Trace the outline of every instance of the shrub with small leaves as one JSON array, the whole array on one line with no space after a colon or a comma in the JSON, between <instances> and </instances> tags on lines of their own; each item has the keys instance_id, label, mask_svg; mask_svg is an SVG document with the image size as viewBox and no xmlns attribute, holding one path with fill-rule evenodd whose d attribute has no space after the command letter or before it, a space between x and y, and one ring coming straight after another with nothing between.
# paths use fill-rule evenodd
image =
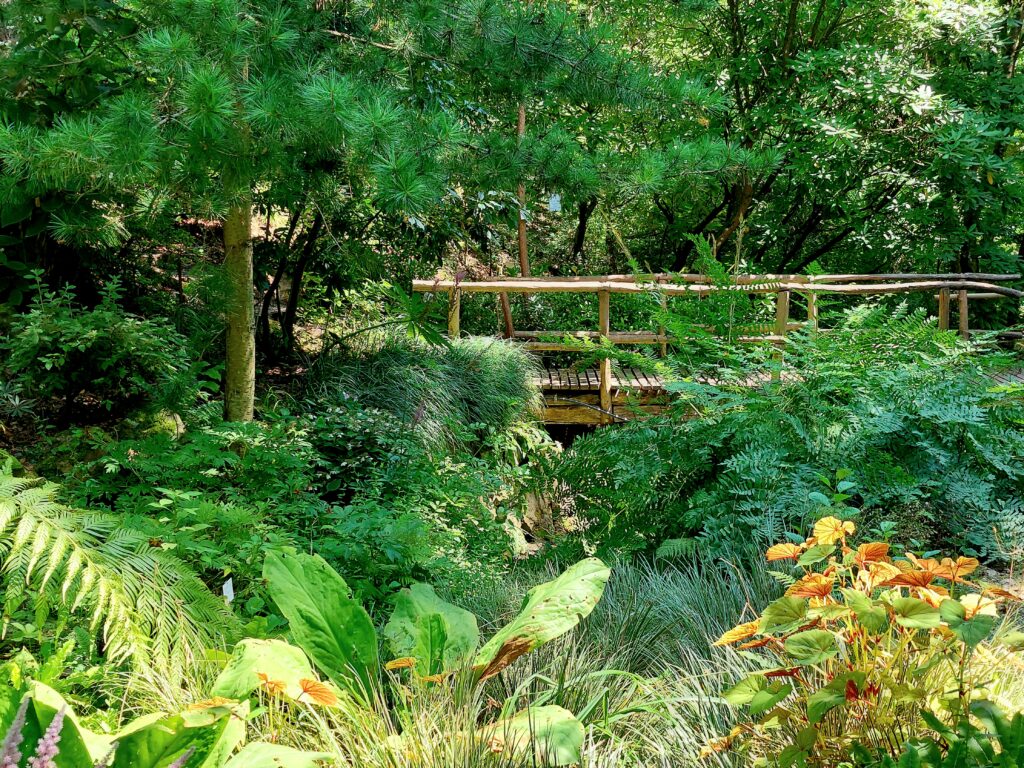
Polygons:
<instances>
[{"instance_id":1,"label":"shrub with small leaves","mask_svg":"<svg viewBox=\"0 0 1024 768\"><path fill-rule=\"evenodd\" d=\"M5 356L2 368L13 382L21 387L16 393L20 399L23 391L33 398L58 400L67 415L79 394L86 393L98 399L104 410L111 411L153 403L173 405L194 396L185 341L170 325L161 320L145 319L128 314L119 305L120 287L116 280L107 284L101 303L90 309L77 306L72 288L49 292L38 282L37 294L29 312L15 316L8 334L0 340L0 351Z\"/></svg>"}]
</instances>

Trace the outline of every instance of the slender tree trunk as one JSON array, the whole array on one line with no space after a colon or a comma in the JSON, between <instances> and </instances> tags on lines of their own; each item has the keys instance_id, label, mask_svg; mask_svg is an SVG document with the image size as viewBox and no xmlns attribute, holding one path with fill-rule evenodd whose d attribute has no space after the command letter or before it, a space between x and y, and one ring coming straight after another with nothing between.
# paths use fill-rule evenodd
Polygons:
<instances>
[{"instance_id":1,"label":"slender tree trunk","mask_svg":"<svg viewBox=\"0 0 1024 768\"><path fill-rule=\"evenodd\" d=\"M578 212L578 221L570 253L570 257L574 259L579 256L583 252L589 221L598 203L598 199L595 195L579 203Z\"/></svg>"},{"instance_id":2,"label":"slender tree trunk","mask_svg":"<svg viewBox=\"0 0 1024 768\"><path fill-rule=\"evenodd\" d=\"M229 284L227 315L225 391L224 417L228 422L252 421L254 413L255 383L255 318L253 294L253 255L251 239L252 213L251 203L247 200L231 207L224 222L225 270Z\"/></svg>"},{"instance_id":3,"label":"slender tree trunk","mask_svg":"<svg viewBox=\"0 0 1024 768\"><path fill-rule=\"evenodd\" d=\"M293 235L304 208L300 205L292 214L283 246L283 252L274 275L262 300L258 324L260 343L264 352L269 351L270 343L270 331L269 316L271 304L274 296L278 295L280 283L287 265L290 246ZM280 314L280 304L278 300L279 316Z\"/></svg>"},{"instance_id":4,"label":"slender tree trunk","mask_svg":"<svg viewBox=\"0 0 1024 768\"><path fill-rule=\"evenodd\" d=\"M298 305L300 299L304 272L315 250L316 242L324 225L324 217L318 210L312 224L293 272L289 295L281 325L286 347L290 352L294 347L294 328Z\"/></svg>"}]
</instances>

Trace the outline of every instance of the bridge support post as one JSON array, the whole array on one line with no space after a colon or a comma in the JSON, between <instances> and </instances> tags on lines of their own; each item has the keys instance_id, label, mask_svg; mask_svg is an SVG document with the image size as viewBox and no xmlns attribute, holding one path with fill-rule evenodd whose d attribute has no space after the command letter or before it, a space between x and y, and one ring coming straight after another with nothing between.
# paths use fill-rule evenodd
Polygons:
<instances>
[{"instance_id":1,"label":"bridge support post","mask_svg":"<svg viewBox=\"0 0 1024 768\"><path fill-rule=\"evenodd\" d=\"M605 413L603 419L606 423L611 421L612 402L611 387L611 360L603 357L599 364L599 391L600 407ZM601 289L598 293L599 303L599 333L606 340L610 334L610 291Z\"/></svg>"},{"instance_id":2,"label":"bridge support post","mask_svg":"<svg viewBox=\"0 0 1024 768\"><path fill-rule=\"evenodd\" d=\"M659 326L659 334L662 339L660 343L660 357L664 358L667 356L668 346L665 340L666 336L666 328L663 321ZM668 307L667 296L663 291L660 294L660 303L663 314L667 314Z\"/></svg>"},{"instance_id":3,"label":"bridge support post","mask_svg":"<svg viewBox=\"0 0 1024 768\"><path fill-rule=\"evenodd\" d=\"M966 290L958 290L958 327L961 338L965 340L969 339L969 329L968 294Z\"/></svg>"}]
</instances>

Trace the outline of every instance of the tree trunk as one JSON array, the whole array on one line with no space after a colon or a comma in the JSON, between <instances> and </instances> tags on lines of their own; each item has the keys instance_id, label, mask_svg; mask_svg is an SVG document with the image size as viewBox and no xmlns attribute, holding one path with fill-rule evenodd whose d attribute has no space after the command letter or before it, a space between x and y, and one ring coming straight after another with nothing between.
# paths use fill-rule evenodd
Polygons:
<instances>
[{"instance_id":1,"label":"tree trunk","mask_svg":"<svg viewBox=\"0 0 1024 768\"><path fill-rule=\"evenodd\" d=\"M235 422L252 421L254 413L255 383L255 318L253 294L253 255L251 239L252 211L251 203L247 200L231 207L224 222L225 270L229 285L228 295L226 343L225 399L224 420Z\"/></svg>"},{"instance_id":2,"label":"tree trunk","mask_svg":"<svg viewBox=\"0 0 1024 768\"><path fill-rule=\"evenodd\" d=\"M589 220L597 206L598 200L597 196L592 196L586 200L579 203L578 212L578 221L570 253L570 258L574 260L583 253Z\"/></svg>"},{"instance_id":3,"label":"tree trunk","mask_svg":"<svg viewBox=\"0 0 1024 768\"><path fill-rule=\"evenodd\" d=\"M307 236L301 252L293 271L289 295L284 315L281 321L282 332L286 347L290 353L294 348L294 328L298 305L300 299L304 272L315 250L315 246L324 225L324 217L318 210Z\"/></svg>"},{"instance_id":4,"label":"tree trunk","mask_svg":"<svg viewBox=\"0 0 1024 768\"><path fill-rule=\"evenodd\" d=\"M262 301L258 324L260 344L265 353L270 351L270 330L269 317L271 302L278 293L281 279L287 266L290 246L293 235L304 208L301 204L291 216L283 247L282 254L275 272ZM280 315L280 302L278 301L279 311Z\"/></svg>"}]
</instances>

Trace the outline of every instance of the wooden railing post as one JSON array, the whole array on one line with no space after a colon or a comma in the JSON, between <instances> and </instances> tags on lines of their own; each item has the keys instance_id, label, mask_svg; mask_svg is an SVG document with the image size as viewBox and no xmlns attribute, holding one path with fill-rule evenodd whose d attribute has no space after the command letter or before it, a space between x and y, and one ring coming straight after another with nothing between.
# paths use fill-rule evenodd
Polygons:
<instances>
[{"instance_id":1,"label":"wooden railing post","mask_svg":"<svg viewBox=\"0 0 1024 768\"><path fill-rule=\"evenodd\" d=\"M606 357L599 362L599 391L600 407L605 413L604 421L610 421L612 408L611 383L611 359ZM602 337L606 339L610 334L610 292L605 289L598 292L599 304L599 331Z\"/></svg>"},{"instance_id":2,"label":"wooden railing post","mask_svg":"<svg viewBox=\"0 0 1024 768\"><path fill-rule=\"evenodd\" d=\"M458 288L454 288L449 291L448 326L448 334L450 339L457 339L460 333L460 308L461 300L460 296L461 292Z\"/></svg>"},{"instance_id":3,"label":"wooden railing post","mask_svg":"<svg viewBox=\"0 0 1024 768\"><path fill-rule=\"evenodd\" d=\"M969 339L968 305L968 294L966 290L960 290L958 293L958 323L960 336L965 340Z\"/></svg>"},{"instance_id":4,"label":"wooden railing post","mask_svg":"<svg viewBox=\"0 0 1024 768\"><path fill-rule=\"evenodd\" d=\"M940 330L948 330L950 318L950 288L940 288L938 302L938 326Z\"/></svg>"},{"instance_id":5,"label":"wooden railing post","mask_svg":"<svg viewBox=\"0 0 1024 768\"><path fill-rule=\"evenodd\" d=\"M808 320L812 333L817 333L819 329L819 316L817 302L817 294L814 292L807 294L807 308Z\"/></svg>"},{"instance_id":6,"label":"wooden railing post","mask_svg":"<svg viewBox=\"0 0 1024 768\"><path fill-rule=\"evenodd\" d=\"M502 313L505 331L504 332L505 338L512 339L514 336L514 328L509 297L507 293L500 293L499 297Z\"/></svg>"},{"instance_id":7,"label":"wooden railing post","mask_svg":"<svg viewBox=\"0 0 1024 768\"><path fill-rule=\"evenodd\" d=\"M662 338L660 345L660 357L667 357L667 341L665 341L666 333L666 328L663 320L659 327L659 334ZM667 313L667 295L662 291L660 294L660 302L663 315Z\"/></svg>"},{"instance_id":8,"label":"wooden railing post","mask_svg":"<svg viewBox=\"0 0 1024 768\"><path fill-rule=\"evenodd\" d=\"M772 372L772 379L777 380L781 379L782 347L784 344L784 338L788 330L789 316L790 294L788 290L777 291L775 327L775 335L782 338L775 342L779 350L775 356L780 365L777 369Z\"/></svg>"}]
</instances>

